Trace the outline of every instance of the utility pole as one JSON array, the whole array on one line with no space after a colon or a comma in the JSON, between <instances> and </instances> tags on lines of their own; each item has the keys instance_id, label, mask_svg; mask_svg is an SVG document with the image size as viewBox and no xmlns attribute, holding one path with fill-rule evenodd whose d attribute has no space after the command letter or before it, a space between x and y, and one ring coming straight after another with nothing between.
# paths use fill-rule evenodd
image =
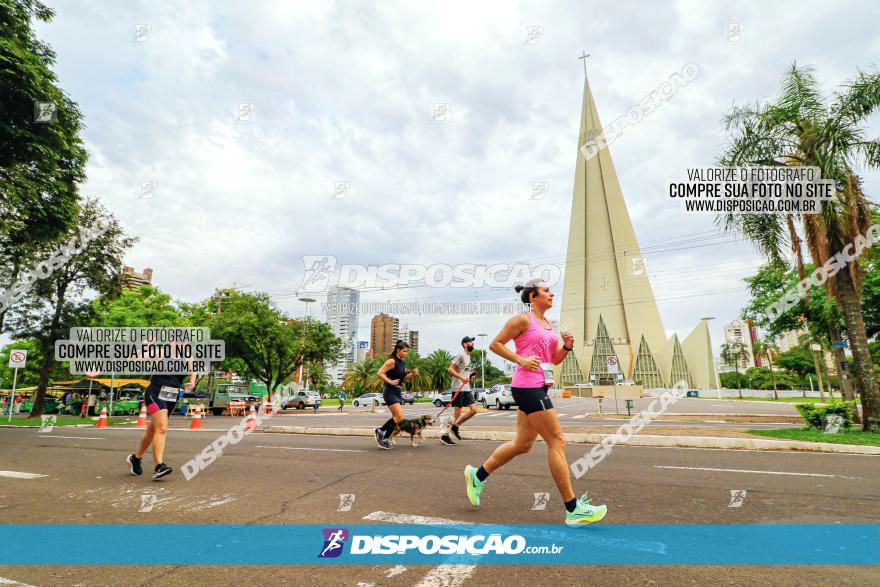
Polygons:
<instances>
[{"instance_id":1,"label":"utility pole","mask_svg":"<svg viewBox=\"0 0 880 587\"><path fill-rule=\"evenodd\" d=\"M483 333L477 334L481 339L481 373L482 371L481 380L481 388L485 389L485 354L486 350L484 345L484 341L487 334Z\"/></svg>"}]
</instances>

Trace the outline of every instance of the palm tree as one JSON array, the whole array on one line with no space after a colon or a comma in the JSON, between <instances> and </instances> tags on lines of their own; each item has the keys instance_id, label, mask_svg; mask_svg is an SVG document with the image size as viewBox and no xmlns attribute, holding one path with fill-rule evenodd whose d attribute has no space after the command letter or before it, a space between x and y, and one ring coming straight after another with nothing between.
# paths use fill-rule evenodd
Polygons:
<instances>
[{"instance_id":1,"label":"palm tree","mask_svg":"<svg viewBox=\"0 0 880 587\"><path fill-rule=\"evenodd\" d=\"M837 188L833 201L822 200L819 214L727 214L718 219L726 230L738 230L755 244L772 264L783 262L783 249L791 247L802 279L806 277L802 241L797 229L798 224L805 238L807 251L817 268L865 233L870 225L870 204L862 190L861 178L853 171L860 165L870 169L880 167L880 139L867 139L865 121L880 108L880 72L859 73L856 78L836 93L828 104L823 100L811 68L793 65L784 76L779 95L773 103L734 108L723 118L731 143L719 159L721 166L812 166L820 168L823 179L833 179ZM856 388L860 395L864 415L863 426L864 431L880 431L880 393L877 388L860 301L862 275L858 261L853 261L843 266L826 284L828 295L837 301L842 311L852 351Z\"/></svg>"},{"instance_id":2,"label":"palm tree","mask_svg":"<svg viewBox=\"0 0 880 587\"><path fill-rule=\"evenodd\" d=\"M358 394L369 391L381 391L382 383L378 378L376 373L384 361L383 359L374 359L366 358L362 361L353 363L347 368L343 377L343 383L348 390Z\"/></svg>"},{"instance_id":3,"label":"palm tree","mask_svg":"<svg viewBox=\"0 0 880 587\"><path fill-rule=\"evenodd\" d=\"M424 366L425 372L431 377L431 385L433 390L443 390L449 387L451 382L451 376L448 372L448 368L454 358L447 350L439 349L424 358Z\"/></svg>"},{"instance_id":4,"label":"palm tree","mask_svg":"<svg viewBox=\"0 0 880 587\"><path fill-rule=\"evenodd\" d=\"M733 342L731 343L723 343L721 349L721 359L727 364L733 364L735 368L737 384L739 392L739 399L743 398L738 368L740 360L744 353L744 345L739 342Z\"/></svg>"},{"instance_id":5,"label":"palm tree","mask_svg":"<svg viewBox=\"0 0 880 587\"><path fill-rule=\"evenodd\" d=\"M754 352L759 356L766 356L770 373L771 380L774 392L774 399L779 400L772 360L771 351L776 349L776 348L772 341L768 341L756 340L753 345Z\"/></svg>"},{"instance_id":6,"label":"palm tree","mask_svg":"<svg viewBox=\"0 0 880 587\"><path fill-rule=\"evenodd\" d=\"M330 384L331 378L326 370L326 366L321 362L311 362L313 363L308 363L303 366L303 375L306 380L311 382L314 390L322 391Z\"/></svg>"}]
</instances>

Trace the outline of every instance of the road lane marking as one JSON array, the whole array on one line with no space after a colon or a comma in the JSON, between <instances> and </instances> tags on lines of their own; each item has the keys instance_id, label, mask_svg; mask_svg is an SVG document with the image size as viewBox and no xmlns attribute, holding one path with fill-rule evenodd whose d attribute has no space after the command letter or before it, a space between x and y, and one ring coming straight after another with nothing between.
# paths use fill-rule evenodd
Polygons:
<instances>
[{"instance_id":1,"label":"road lane marking","mask_svg":"<svg viewBox=\"0 0 880 587\"><path fill-rule=\"evenodd\" d=\"M100 440L104 440L104 437L88 437L68 436L54 435L42 434L38 437L43 438L52 438L75 439L81 439Z\"/></svg>"},{"instance_id":2,"label":"road lane marking","mask_svg":"<svg viewBox=\"0 0 880 587\"><path fill-rule=\"evenodd\" d=\"M586 417L587 415L585 414L583 415L581 415L573 416L572 419L581 419Z\"/></svg>"},{"instance_id":3,"label":"road lane marking","mask_svg":"<svg viewBox=\"0 0 880 587\"><path fill-rule=\"evenodd\" d=\"M476 570L476 565L440 565L432 568L414 587L458 587L464 584ZM433 517L393 513L379 511L363 516L365 520L388 522L402 524L436 524L450 525L467 524L465 522Z\"/></svg>"},{"instance_id":4,"label":"road lane marking","mask_svg":"<svg viewBox=\"0 0 880 587\"><path fill-rule=\"evenodd\" d=\"M367 452L366 450L348 449L319 448L315 447L288 447L278 446L256 445L257 448L273 448L287 450L306 450L319 451L342 452Z\"/></svg>"},{"instance_id":5,"label":"road lane marking","mask_svg":"<svg viewBox=\"0 0 880 587\"><path fill-rule=\"evenodd\" d=\"M21 479L32 479L44 477L48 475L30 473L13 471L0 471L0 477L14 478Z\"/></svg>"},{"instance_id":6,"label":"road lane marking","mask_svg":"<svg viewBox=\"0 0 880 587\"><path fill-rule=\"evenodd\" d=\"M678 466L671 466L655 465L654 468L673 469L696 470L709 471L746 473L759 474L783 475L800 476L807 476L833 478L860 479L856 477L852 477L829 474L786 472L776 471L754 470L727 469L721 468L692 467Z\"/></svg>"},{"instance_id":7,"label":"road lane marking","mask_svg":"<svg viewBox=\"0 0 880 587\"><path fill-rule=\"evenodd\" d=\"M24 587L34 587L32 585L13 580L4 577L0 577L0 585L8 585Z\"/></svg>"}]
</instances>

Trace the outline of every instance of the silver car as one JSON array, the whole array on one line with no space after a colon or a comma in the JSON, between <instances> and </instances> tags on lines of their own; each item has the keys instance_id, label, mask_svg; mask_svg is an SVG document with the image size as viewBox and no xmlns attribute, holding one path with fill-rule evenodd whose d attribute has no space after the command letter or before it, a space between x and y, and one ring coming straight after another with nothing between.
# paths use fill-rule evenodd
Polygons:
<instances>
[{"instance_id":1,"label":"silver car","mask_svg":"<svg viewBox=\"0 0 880 587\"><path fill-rule=\"evenodd\" d=\"M285 409L295 408L301 410L307 407L314 407L316 403L320 406L321 402L320 396L317 391L300 390L289 396L282 399L282 408Z\"/></svg>"}]
</instances>

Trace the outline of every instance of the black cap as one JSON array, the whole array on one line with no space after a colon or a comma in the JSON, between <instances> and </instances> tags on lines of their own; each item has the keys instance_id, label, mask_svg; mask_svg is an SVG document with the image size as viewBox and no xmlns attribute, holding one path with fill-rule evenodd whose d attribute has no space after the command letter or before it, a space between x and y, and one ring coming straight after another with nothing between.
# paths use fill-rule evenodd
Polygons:
<instances>
[{"instance_id":1,"label":"black cap","mask_svg":"<svg viewBox=\"0 0 880 587\"><path fill-rule=\"evenodd\" d=\"M466 336L461 340L461 344L463 345L469 342L472 342L476 340L472 337Z\"/></svg>"}]
</instances>

